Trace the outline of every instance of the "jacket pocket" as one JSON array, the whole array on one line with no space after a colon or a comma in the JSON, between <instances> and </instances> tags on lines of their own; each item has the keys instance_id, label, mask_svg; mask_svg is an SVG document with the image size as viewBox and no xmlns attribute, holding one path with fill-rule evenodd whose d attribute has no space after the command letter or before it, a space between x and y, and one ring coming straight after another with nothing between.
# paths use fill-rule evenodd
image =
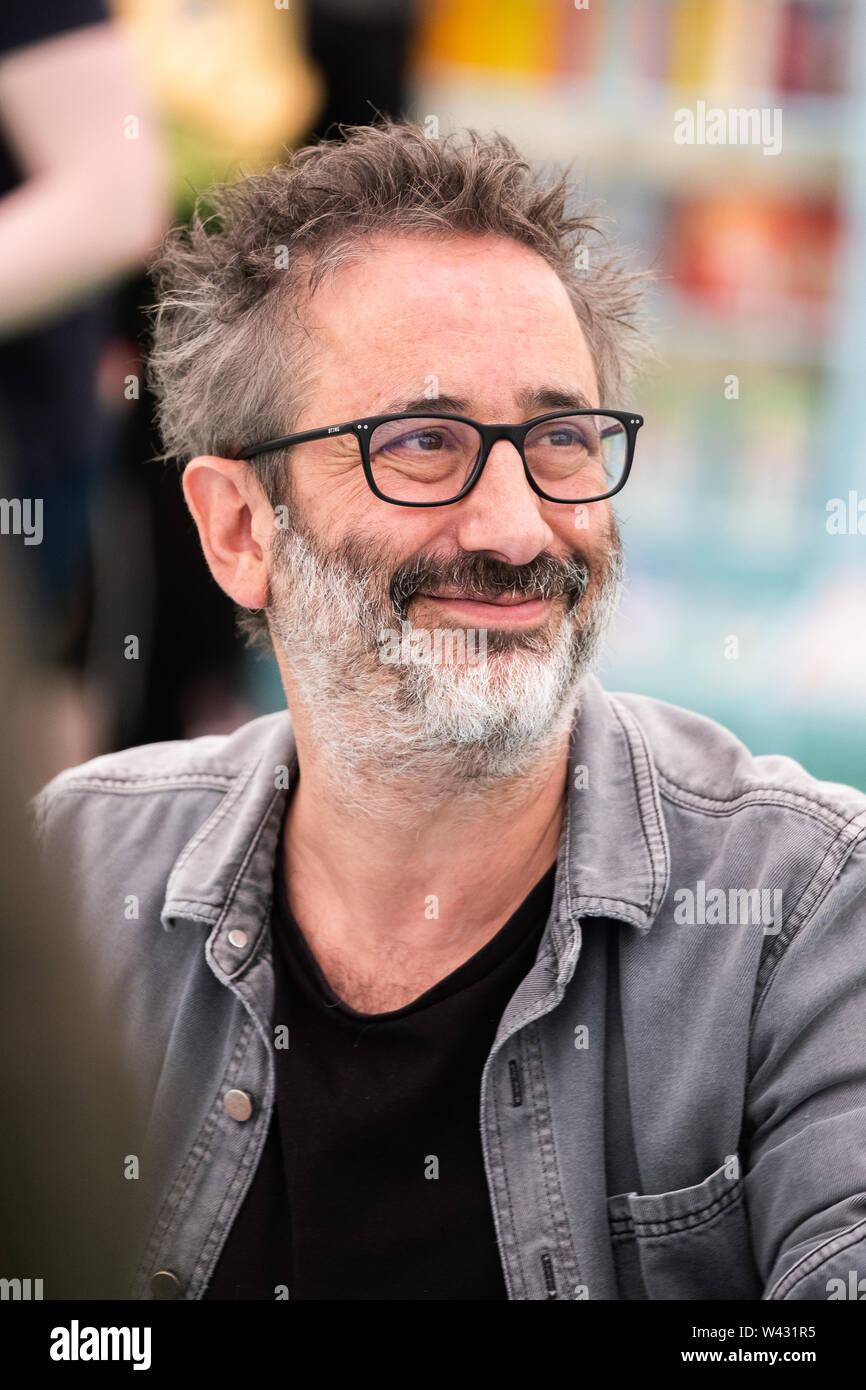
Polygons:
<instances>
[{"instance_id":1,"label":"jacket pocket","mask_svg":"<svg viewBox=\"0 0 866 1390\"><path fill-rule=\"evenodd\" d=\"M642 1195L635 1193L618 1194L607 1199L608 1219L620 1298L627 1300L760 1300L762 1288L752 1255L742 1176L730 1177L730 1161L696 1185L660 1194ZM738 1155L736 1170L742 1172Z\"/></svg>"}]
</instances>

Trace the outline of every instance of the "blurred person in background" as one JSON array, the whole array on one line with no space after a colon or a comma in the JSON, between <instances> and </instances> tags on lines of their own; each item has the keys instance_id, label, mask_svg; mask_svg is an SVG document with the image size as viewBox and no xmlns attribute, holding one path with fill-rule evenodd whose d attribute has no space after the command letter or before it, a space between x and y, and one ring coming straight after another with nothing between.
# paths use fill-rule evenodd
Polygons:
<instances>
[{"instance_id":1,"label":"blurred person in background","mask_svg":"<svg viewBox=\"0 0 866 1390\"><path fill-rule=\"evenodd\" d=\"M35 801L45 856L70 866L102 990L128 1007L124 1037L148 1099L141 1238L129 1252L130 1293L142 1299L824 1299L866 1255L866 796L779 756L755 756L721 723L641 693L607 693L593 672L622 589L622 546L612 500L628 482L641 420L627 403L647 343L641 317L642 277L624 266L587 210L570 211L567 175L548 185L503 135L429 138L418 125L385 121L300 150L285 164L208 193L219 218L197 216L167 237L154 264L158 296L150 361L166 455L184 462L183 488L212 575L277 658L287 707L222 736L130 749L60 773Z\"/></svg>"},{"instance_id":2,"label":"blurred person in background","mask_svg":"<svg viewBox=\"0 0 866 1390\"><path fill-rule=\"evenodd\" d=\"M115 328L118 303L114 287L147 256L167 223L168 208L161 142L151 102L124 36L101 0L56 0L36 6L5 6L0 17L0 475L4 497L12 506L41 507L41 529L30 536L4 534L2 544L20 548L21 581L32 595L35 664L25 702L34 719L37 777L105 748L111 725L110 692L89 680L89 644L95 603L92 533L97 497L114 460L112 428L99 391L100 361Z\"/></svg>"},{"instance_id":3,"label":"blurred person in background","mask_svg":"<svg viewBox=\"0 0 866 1390\"><path fill-rule=\"evenodd\" d=\"M208 572L194 528L169 470L163 472L151 466L159 445L153 421L155 405L143 373L144 307L153 300L153 287L143 272L125 288L122 327L112 358L114 373L113 398L122 403L123 467L115 481L113 515L125 518L120 569L117 548L105 554L102 583L108 615L102 642L118 696L109 746L114 747L232 729L255 713L245 689L250 660L237 638L233 609ZM170 156L173 221L187 220L200 190L278 162L309 128L324 100L324 80L308 56L304 5L296 0L287 8L230 0L191 5L184 0L114 0L113 11L122 21L158 103ZM139 643L137 659L126 662L119 657L125 634L135 634ZM123 379L134 375L136 399L123 402Z\"/></svg>"},{"instance_id":4,"label":"blurred person in background","mask_svg":"<svg viewBox=\"0 0 866 1390\"><path fill-rule=\"evenodd\" d=\"M315 127L308 131L302 144L321 135L339 137L333 126L369 123L377 113L397 119L407 113L409 98L407 75L410 50L422 10L420 0L307 0L309 52L325 78L327 97Z\"/></svg>"},{"instance_id":5,"label":"blurred person in background","mask_svg":"<svg viewBox=\"0 0 866 1390\"><path fill-rule=\"evenodd\" d=\"M287 150L321 136L340 139L337 122L364 123L381 113L400 116L407 107L407 60L420 6L403 0L306 0L286 8L250 6L245 0L216 0L192 7L181 0L115 0L114 11L123 19L158 99L172 160L175 218L188 219L198 190L283 159ZM143 307L152 297L152 288L144 274L126 289L124 334L115 357L118 379L133 371L139 397L125 413L125 465L115 515L132 519L123 532L123 551L136 577L135 590L117 573L111 554L105 560L106 601L114 614L112 650L117 653L121 631L141 634L141 659L119 670L116 655L111 670L121 693L110 745L115 747L232 729L254 714L249 678L262 669L238 641L233 607L213 581L173 474L144 467L159 449L153 422L155 403L142 370Z\"/></svg>"},{"instance_id":6,"label":"blurred person in background","mask_svg":"<svg viewBox=\"0 0 866 1390\"><path fill-rule=\"evenodd\" d=\"M34 679L34 615L30 607L31 595L7 550L0 545L0 777L0 932L3 942L3 968L0 980L0 1108L0 1273L4 1300L124 1298L123 1265L135 1230L129 1190L138 1180L134 1139L141 1129L141 1095L137 1093L135 1060L121 1052L123 998L100 996L91 960L85 954L69 896L70 880L35 856L22 804L44 765L39 737L22 717L21 686Z\"/></svg>"}]
</instances>

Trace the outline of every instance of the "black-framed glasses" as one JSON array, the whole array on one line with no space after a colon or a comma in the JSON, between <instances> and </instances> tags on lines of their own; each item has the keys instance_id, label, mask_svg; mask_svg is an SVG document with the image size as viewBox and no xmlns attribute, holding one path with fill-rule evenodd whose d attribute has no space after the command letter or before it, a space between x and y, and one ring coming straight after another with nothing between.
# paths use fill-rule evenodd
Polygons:
<instances>
[{"instance_id":1,"label":"black-framed glasses","mask_svg":"<svg viewBox=\"0 0 866 1390\"><path fill-rule=\"evenodd\" d=\"M631 411L581 409L549 412L519 424L484 424L463 416L434 412L379 415L297 433L238 450L238 458L247 459L293 445L341 435L352 435L356 439L366 481L378 499L400 506L424 507L448 505L465 497L480 477L493 443L506 438L519 452L530 487L543 499L573 505L603 500L616 494L627 482L633 459L636 437L644 419Z\"/></svg>"}]
</instances>

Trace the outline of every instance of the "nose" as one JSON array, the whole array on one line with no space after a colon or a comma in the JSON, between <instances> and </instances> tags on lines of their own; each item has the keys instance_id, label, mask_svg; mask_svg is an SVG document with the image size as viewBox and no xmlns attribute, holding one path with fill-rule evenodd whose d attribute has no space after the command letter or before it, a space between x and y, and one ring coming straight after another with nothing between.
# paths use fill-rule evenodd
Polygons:
<instances>
[{"instance_id":1,"label":"nose","mask_svg":"<svg viewBox=\"0 0 866 1390\"><path fill-rule=\"evenodd\" d=\"M468 551L483 550L511 565L527 564L549 545L554 535L542 509L558 505L543 501L530 487L518 449L509 440L499 440L492 446L481 475L469 494L453 506L457 523L456 536L461 548Z\"/></svg>"}]
</instances>

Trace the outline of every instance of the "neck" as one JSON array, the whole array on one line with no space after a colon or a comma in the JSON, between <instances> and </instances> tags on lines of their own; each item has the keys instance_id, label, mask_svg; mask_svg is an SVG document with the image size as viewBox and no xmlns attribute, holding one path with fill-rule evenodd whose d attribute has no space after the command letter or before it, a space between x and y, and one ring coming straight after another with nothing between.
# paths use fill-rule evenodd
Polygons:
<instances>
[{"instance_id":1,"label":"neck","mask_svg":"<svg viewBox=\"0 0 866 1390\"><path fill-rule=\"evenodd\" d=\"M295 915L327 978L347 1002L372 999L370 981L386 982L388 1008L411 1000L475 953L504 924L557 857L564 813L571 712L528 770L490 785L458 785L452 776L420 781L418 768L383 785L380 772L367 778L353 766L351 805L343 795L332 752L314 744L306 719L292 711L300 774L285 820L282 849L289 898Z\"/></svg>"}]
</instances>

